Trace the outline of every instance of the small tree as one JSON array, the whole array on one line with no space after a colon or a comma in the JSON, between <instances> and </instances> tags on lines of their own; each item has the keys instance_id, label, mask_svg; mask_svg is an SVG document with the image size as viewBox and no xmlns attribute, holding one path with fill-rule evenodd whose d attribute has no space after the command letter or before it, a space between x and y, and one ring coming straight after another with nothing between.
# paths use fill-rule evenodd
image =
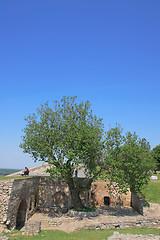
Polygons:
<instances>
[{"instance_id":1,"label":"small tree","mask_svg":"<svg viewBox=\"0 0 160 240\"><path fill-rule=\"evenodd\" d=\"M25 153L29 153L35 161L42 161L47 162L51 165L49 171L52 178L62 178L68 183L71 194L73 204L75 209L79 209L83 207L81 200L79 196L81 189L75 184L75 180L73 177L73 170L78 166L82 166L87 170L86 173L89 179L88 188L90 188L91 183L98 175L100 171L102 152L104 146L103 141L103 128L102 119L98 119L92 112L90 109L90 102L86 102L76 103L76 97L64 97L61 102L55 101L53 107L49 107L48 102L43 106L37 110L36 114L29 115L26 119L27 124L23 131L24 131L23 141L19 147L23 148Z\"/></svg>"},{"instance_id":2,"label":"small tree","mask_svg":"<svg viewBox=\"0 0 160 240\"><path fill-rule=\"evenodd\" d=\"M136 193L140 193L143 186L148 183L151 173L152 169L154 169L155 164L154 160L151 155L150 150L150 146L146 139L141 139L135 134L137 133L132 134L129 132L124 135L123 136L121 127L118 125L107 132L106 143L106 162L110 167L110 171L106 172L106 174L111 181L111 182L116 182L118 188L125 192L129 187L132 192Z\"/></svg>"},{"instance_id":3,"label":"small tree","mask_svg":"<svg viewBox=\"0 0 160 240\"><path fill-rule=\"evenodd\" d=\"M156 169L159 170L160 170L160 144L158 145L154 148L153 148L151 152L153 157L155 160L157 164L157 165Z\"/></svg>"}]
</instances>

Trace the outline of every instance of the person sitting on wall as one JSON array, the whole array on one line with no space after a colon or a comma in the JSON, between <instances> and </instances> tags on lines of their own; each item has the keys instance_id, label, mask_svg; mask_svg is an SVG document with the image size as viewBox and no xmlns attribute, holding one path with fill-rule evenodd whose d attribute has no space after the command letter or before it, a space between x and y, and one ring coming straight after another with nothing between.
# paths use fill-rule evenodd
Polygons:
<instances>
[{"instance_id":1,"label":"person sitting on wall","mask_svg":"<svg viewBox=\"0 0 160 240\"><path fill-rule=\"evenodd\" d=\"M26 175L24 176L29 176L29 170L26 166L24 172L22 175L22 176Z\"/></svg>"}]
</instances>

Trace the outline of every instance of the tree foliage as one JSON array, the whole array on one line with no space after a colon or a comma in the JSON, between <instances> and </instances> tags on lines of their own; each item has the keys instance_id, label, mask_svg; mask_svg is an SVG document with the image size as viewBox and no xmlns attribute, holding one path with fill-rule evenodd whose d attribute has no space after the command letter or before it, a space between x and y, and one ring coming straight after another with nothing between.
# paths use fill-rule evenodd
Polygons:
<instances>
[{"instance_id":1,"label":"tree foliage","mask_svg":"<svg viewBox=\"0 0 160 240\"><path fill-rule=\"evenodd\" d=\"M25 119L27 123L24 132L20 146L24 151L25 153L29 153L35 161L41 161L48 162L50 166L49 172L52 178L60 178L64 180L68 183L70 190L73 204L75 209L79 209L83 207L80 197L81 190L83 192L83 187L77 185L74 177L73 176L73 170L78 167L82 167L85 169L88 180L88 184L86 187L89 189L93 181L98 178L108 178L112 184L114 181L114 186L125 192L129 188L136 193L140 191L143 185L149 181L150 171L154 167L153 159L150 153L150 146L146 139L140 139L136 134L132 134L129 132L124 135L120 126L116 124L116 127L111 129L105 134L102 120L93 115L89 101L83 102L77 102L77 97L64 97L60 102L55 101L52 107L49 106L48 102L43 105L34 113Z\"/></svg>"},{"instance_id":2,"label":"tree foliage","mask_svg":"<svg viewBox=\"0 0 160 240\"><path fill-rule=\"evenodd\" d=\"M157 165L156 169L159 170L160 170L160 144L158 145L154 148L153 148L151 152L153 157L155 160L157 164Z\"/></svg>"},{"instance_id":3,"label":"tree foliage","mask_svg":"<svg viewBox=\"0 0 160 240\"><path fill-rule=\"evenodd\" d=\"M76 97L64 97L61 102L55 101L53 107L49 107L48 102L38 110L36 114L30 115L26 118L27 124L24 130L23 143L19 146L24 149L24 152L31 154L31 155L35 161L44 161L49 163L51 167L48 171L50 172L52 177L57 178L59 177L64 179L68 184L70 188L73 202L76 209L81 207L80 199L77 199L80 191L75 184L73 177L73 169L79 166L85 167L87 175L91 179L95 177L98 173L97 167L101 160L103 145L103 135L104 131L102 121L95 116L90 109L90 105L89 101L77 103L76 101Z\"/></svg>"},{"instance_id":4,"label":"tree foliage","mask_svg":"<svg viewBox=\"0 0 160 240\"><path fill-rule=\"evenodd\" d=\"M107 175L111 182L116 182L118 188L125 192L129 187L133 193L137 193L141 192L143 185L147 184L149 180L151 174L151 170L154 169L155 163L151 155L150 150L150 146L148 142L144 138L140 139L135 133L126 132L128 133L124 134L121 128L118 124L116 127L111 129L107 132L106 141L106 159L105 157L106 164L110 166L110 170L104 175Z\"/></svg>"}]
</instances>

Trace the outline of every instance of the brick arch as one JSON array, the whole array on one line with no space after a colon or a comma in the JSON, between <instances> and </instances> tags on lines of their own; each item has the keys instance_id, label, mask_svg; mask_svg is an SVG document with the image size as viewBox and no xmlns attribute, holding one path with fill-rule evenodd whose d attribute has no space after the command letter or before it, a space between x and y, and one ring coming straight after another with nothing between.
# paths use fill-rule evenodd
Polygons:
<instances>
[{"instance_id":1,"label":"brick arch","mask_svg":"<svg viewBox=\"0 0 160 240\"><path fill-rule=\"evenodd\" d=\"M25 199L21 200L20 204L19 204L16 216L16 229L20 229L24 226L26 218L27 207L27 203Z\"/></svg>"}]
</instances>

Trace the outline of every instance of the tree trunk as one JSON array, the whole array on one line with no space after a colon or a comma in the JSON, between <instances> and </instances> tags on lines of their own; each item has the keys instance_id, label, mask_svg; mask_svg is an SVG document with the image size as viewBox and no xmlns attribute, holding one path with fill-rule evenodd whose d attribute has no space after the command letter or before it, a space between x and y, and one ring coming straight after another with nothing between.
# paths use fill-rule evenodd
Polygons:
<instances>
[{"instance_id":1,"label":"tree trunk","mask_svg":"<svg viewBox=\"0 0 160 240\"><path fill-rule=\"evenodd\" d=\"M75 209L76 210L82 210L84 207L83 203L82 205L82 200L80 198L79 194L79 190L75 189L71 189L70 187L71 196L74 210Z\"/></svg>"},{"instance_id":2,"label":"tree trunk","mask_svg":"<svg viewBox=\"0 0 160 240\"><path fill-rule=\"evenodd\" d=\"M68 179L67 183L68 183L71 195L72 202L73 204L73 208L76 210L80 210L84 208L84 205L82 204L82 200L81 200L79 195L80 193L79 189L75 186L73 178L69 178L71 179Z\"/></svg>"}]
</instances>

